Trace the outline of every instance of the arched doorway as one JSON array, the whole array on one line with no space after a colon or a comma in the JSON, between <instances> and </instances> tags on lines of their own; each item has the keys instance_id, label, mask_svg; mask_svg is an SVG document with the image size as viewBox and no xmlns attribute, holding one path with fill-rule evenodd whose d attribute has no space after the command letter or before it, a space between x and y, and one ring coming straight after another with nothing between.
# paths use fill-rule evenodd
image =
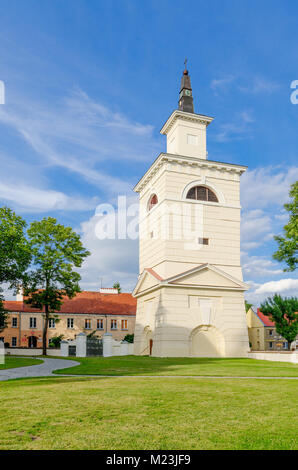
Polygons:
<instances>
[{"instance_id":1,"label":"arched doorway","mask_svg":"<svg viewBox=\"0 0 298 470\"><path fill-rule=\"evenodd\" d=\"M36 348L37 346L37 337L35 336L29 336L28 339L28 347L31 348Z\"/></svg>"},{"instance_id":2,"label":"arched doorway","mask_svg":"<svg viewBox=\"0 0 298 470\"><path fill-rule=\"evenodd\" d=\"M151 357L152 353L153 343L153 339L150 339L149 342L149 354Z\"/></svg>"},{"instance_id":3,"label":"arched doorway","mask_svg":"<svg viewBox=\"0 0 298 470\"><path fill-rule=\"evenodd\" d=\"M193 330L190 336L190 355L194 357L223 357L225 354L225 343L223 335L216 328L212 326L199 326Z\"/></svg>"}]
</instances>

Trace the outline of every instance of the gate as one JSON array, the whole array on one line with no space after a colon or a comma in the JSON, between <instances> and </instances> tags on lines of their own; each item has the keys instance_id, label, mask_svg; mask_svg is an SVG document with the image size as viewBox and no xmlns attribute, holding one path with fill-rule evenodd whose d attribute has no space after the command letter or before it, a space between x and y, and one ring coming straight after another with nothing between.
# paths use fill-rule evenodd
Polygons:
<instances>
[{"instance_id":1,"label":"gate","mask_svg":"<svg viewBox=\"0 0 298 470\"><path fill-rule=\"evenodd\" d=\"M71 356L76 356L76 346L74 345L69 345L68 348L68 355Z\"/></svg>"},{"instance_id":2,"label":"gate","mask_svg":"<svg viewBox=\"0 0 298 470\"><path fill-rule=\"evenodd\" d=\"M93 338L88 338L87 336L86 341L87 339L86 346L86 355L89 356L102 356L103 354L103 343L101 339Z\"/></svg>"}]
</instances>

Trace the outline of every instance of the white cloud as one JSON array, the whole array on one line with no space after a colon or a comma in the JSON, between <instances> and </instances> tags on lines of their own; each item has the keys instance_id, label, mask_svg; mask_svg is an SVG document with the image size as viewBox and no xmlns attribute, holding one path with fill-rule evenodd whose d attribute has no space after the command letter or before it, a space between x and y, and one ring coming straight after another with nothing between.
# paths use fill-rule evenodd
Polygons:
<instances>
[{"instance_id":1,"label":"white cloud","mask_svg":"<svg viewBox=\"0 0 298 470\"><path fill-rule=\"evenodd\" d=\"M90 99L88 95L80 90L74 90L64 101L42 107L40 104L24 102L20 99L14 104L0 108L0 123L10 126L17 131L19 135L38 155L35 163L47 170L50 166L63 167L69 171L80 175L89 182L96 185L100 185L108 190L117 187L117 192L127 192L133 184L118 178L103 170L103 162L112 162L116 163L151 160L158 147L152 136L153 126L131 121L123 114L111 110L101 104Z\"/></svg>"},{"instance_id":2,"label":"white cloud","mask_svg":"<svg viewBox=\"0 0 298 470\"><path fill-rule=\"evenodd\" d=\"M298 167L283 168L277 167L263 167L252 170L249 170L241 176L241 203L245 209L253 208L254 210L265 208L271 206L275 206L280 213L274 215L281 215L283 211L282 205L288 201L290 185L298 179Z\"/></svg>"},{"instance_id":3,"label":"white cloud","mask_svg":"<svg viewBox=\"0 0 298 470\"><path fill-rule=\"evenodd\" d=\"M269 259L261 256L250 255L244 251L241 255L241 259L244 276L254 279L258 278L262 278L265 276L272 276L282 274L283 270L278 267L280 266Z\"/></svg>"},{"instance_id":4,"label":"white cloud","mask_svg":"<svg viewBox=\"0 0 298 470\"><path fill-rule=\"evenodd\" d=\"M235 81L236 77L237 76L231 75L221 78L212 80L210 85L211 89L215 91L216 95L218 91L226 90L231 83Z\"/></svg>"},{"instance_id":5,"label":"white cloud","mask_svg":"<svg viewBox=\"0 0 298 470\"><path fill-rule=\"evenodd\" d=\"M295 290L296 291L296 295L298 295L298 279L286 278L288 279L281 279L277 281L273 281L267 282L258 287L255 291L256 294L264 294L281 293L287 291Z\"/></svg>"},{"instance_id":6,"label":"white cloud","mask_svg":"<svg viewBox=\"0 0 298 470\"><path fill-rule=\"evenodd\" d=\"M213 138L218 142L225 142L233 140L240 140L246 138L250 135L252 130L251 125L254 121L252 114L249 110L244 110L236 115L232 121L219 125L220 131Z\"/></svg>"},{"instance_id":7,"label":"white cloud","mask_svg":"<svg viewBox=\"0 0 298 470\"><path fill-rule=\"evenodd\" d=\"M238 85L238 88L241 92L255 94L262 93L271 94L280 88L279 84L275 82L262 77L255 77L248 83L246 83L242 85Z\"/></svg>"},{"instance_id":8,"label":"white cloud","mask_svg":"<svg viewBox=\"0 0 298 470\"><path fill-rule=\"evenodd\" d=\"M0 199L6 203L12 203L20 210L29 210L32 212L43 212L55 210L62 210L79 211L90 210L94 205L94 201L81 198L70 197L61 192L50 190L42 189L22 184L8 184L0 181Z\"/></svg>"}]
</instances>

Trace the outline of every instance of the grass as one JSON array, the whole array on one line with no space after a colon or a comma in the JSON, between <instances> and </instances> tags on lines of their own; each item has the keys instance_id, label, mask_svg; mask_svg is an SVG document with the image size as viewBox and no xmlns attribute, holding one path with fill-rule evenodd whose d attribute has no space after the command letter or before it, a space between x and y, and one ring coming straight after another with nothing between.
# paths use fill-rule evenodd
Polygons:
<instances>
[{"instance_id":1,"label":"grass","mask_svg":"<svg viewBox=\"0 0 298 470\"><path fill-rule=\"evenodd\" d=\"M298 364L264 361L242 358L170 358L158 358L143 356L126 356L124 357L114 357L106 358L100 357L78 358L71 358L80 362L80 365L66 369L55 371L55 373L68 374L91 375L186 375L194 376L198 375L207 376L218 376L269 377L298 377Z\"/></svg>"},{"instance_id":2,"label":"grass","mask_svg":"<svg viewBox=\"0 0 298 470\"><path fill-rule=\"evenodd\" d=\"M9 356L5 356L5 363L3 364L0 363L0 370L7 369L22 367L40 364L43 362L39 359L33 359L29 357L27 358L19 357L13 356L15 357Z\"/></svg>"},{"instance_id":3,"label":"grass","mask_svg":"<svg viewBox=\"0 0 298 470\"><path fill-rule=\"evenodd\" d=\"M151 449L163 450L200 449L297 449L297 382L292 380L267 380L257 379L233 380L225 379L215 380L189 378L99 378L57 377L51 378L15 380L1 383L0 392L1 407L0 424L1 434L0 449L91 449L128 450Z\"/></svg>"}]
</instances>

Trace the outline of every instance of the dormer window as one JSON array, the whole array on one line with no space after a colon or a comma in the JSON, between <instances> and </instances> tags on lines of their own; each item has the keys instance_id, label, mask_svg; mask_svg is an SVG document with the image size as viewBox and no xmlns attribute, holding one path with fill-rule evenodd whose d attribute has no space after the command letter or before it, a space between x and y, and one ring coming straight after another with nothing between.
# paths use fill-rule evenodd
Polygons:
<instances>
[{"instance_id":1,"label":"dormer window","mask_svg":"<svg viewBox=\"0 0 298 470\"><path fill-rule=\"evenodd\" d=\"M218 199L214 192L212 191L208 188L204 186L195 186L188 191L186 198L190 199L213 202L218 202Z\"/></svg>"},{"instance_id":2,"label":"dormer window","mask_svg":"<svg viewBox=\"0 0 298 470\"><path fill-rule=\"evenodd\" d=\"M150 199L149 202L148 207L148 211L149 211L158 203L158 199L156 194L153 194Z\"/></svg>"}]
</instances>

